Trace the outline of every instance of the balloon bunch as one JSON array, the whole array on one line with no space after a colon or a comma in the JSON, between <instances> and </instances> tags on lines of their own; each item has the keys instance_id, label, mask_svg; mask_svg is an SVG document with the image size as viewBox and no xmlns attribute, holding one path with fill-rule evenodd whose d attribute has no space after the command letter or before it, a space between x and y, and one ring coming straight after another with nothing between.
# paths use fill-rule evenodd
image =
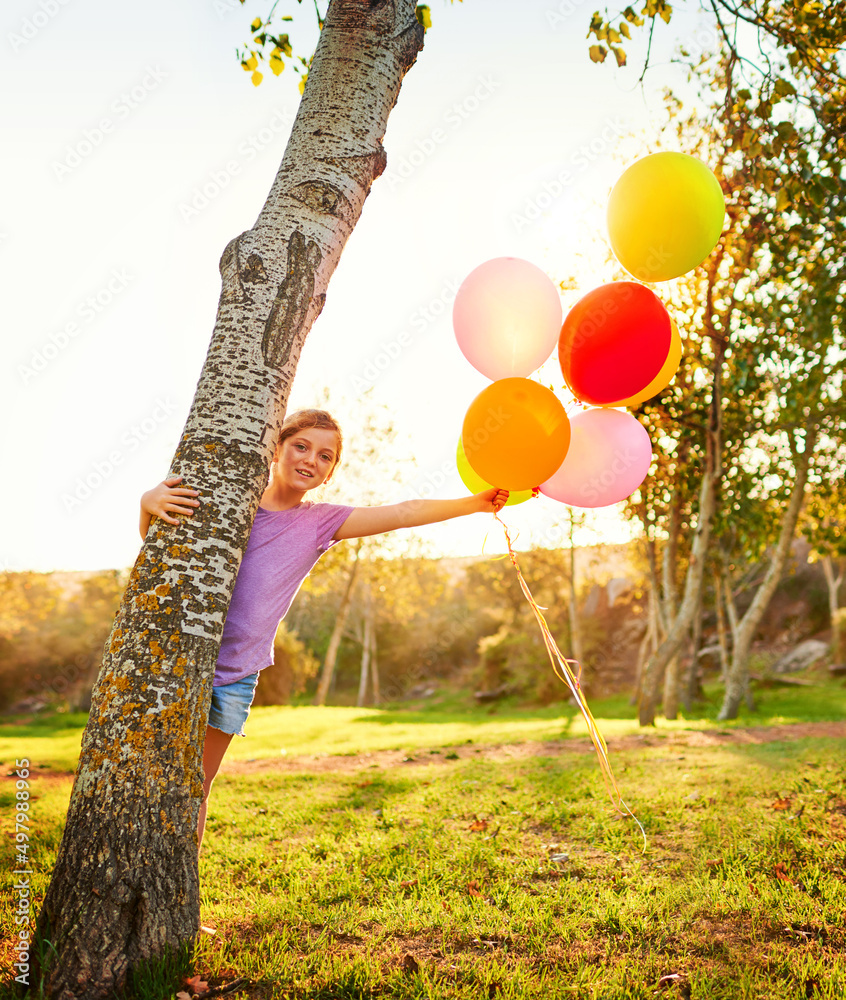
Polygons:
<instances>
[{"instance_id":1,"label":"balloon bunch","mask_svg":"<svg viewBox=\"0 0 846 1000\"><path fill-rule=\"evenodd\" d=\"M556 287L535 265L515 258L495 258L476 268L459 287L452 318L459 347L474 367L494 381L472 401L464 419L456 460L462 480L474 494L494 485L510 491L509 505L525 501L537 491L574 507L600 507L626 499L644 481L653 457L647 430L623 407L634 407L666 388L679 366L682 350L679 331L658 296L641 282L668 280L697 267L717 244L725 215L721 187L708 167L686 154L660 153L645 157L626 170L612 190L608 207L608 226L612 247L623 267L639 281L618 281L600 287L583 296L564 318ZM521 573L507 529L503 523L510 556L523 591L537 619L555 674L567 684L586 722L612 801L621 812L637 819L623 799L610 767L606 745L580 689L580 665L562 654ZM585 407L569 416L553 392L528 377L549 358L557 342L562 376L573 397Z\"/></svg>"},{"instance_id":2,"label":"balloon bunch","mask_svg":"<svg viewBox=\"0 0 846 1000\"><path fill-rule=\"evenodd\" d=\"M461 351L476 369L494 381L472 401L464 419L457 454L458 473L471 492L479 492L491 485L511 490L509 505L522 502L538 491L567 505L590 508L611 505L631 495L646 477L653 455L646 429L623 407L635 407L663 390L673 378L683 353L679 331L659 297L643 283L675 278L699 265L717 244L722 228L725 206L719 182L707 166L685 153L658 153L639 160L623 173L611 193L608 206L608 226L612 247L623 267L639 281L614 281L585 294L563 319L557 288L539 268L524 260L507 257L492 259L473 270L458 289L453 312L454 331ZM583 408L569 415L555 393L528 377L549 358L556 344L564 383Z\"/></svg>"}]
</instances>

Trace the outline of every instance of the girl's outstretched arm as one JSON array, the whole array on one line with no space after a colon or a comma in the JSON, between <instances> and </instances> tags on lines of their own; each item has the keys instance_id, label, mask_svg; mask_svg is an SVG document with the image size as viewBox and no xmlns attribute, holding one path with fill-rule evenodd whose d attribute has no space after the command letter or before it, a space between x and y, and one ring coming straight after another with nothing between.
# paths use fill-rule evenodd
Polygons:
<instances>
[{"instance_id":1,"label":"girl's outstretched arm","mask_svg":"<svg viewBox=\"0 0 846 1000\"><path fill-rule=\"evenodd\" d=\"M193 498L199 496L198 491L176 486L182 479L181 475L167 479L142 495L139 528L142 539L146 537L152 517L156 516L170 524L176 525L180 522L172 514L192 515L195 507L199 505L199 501Z\"/></svg>"},{"instance_id":2,"label":"girl's outstretched arm","mask_svg":"<svg viewBox=\"0 0 846 1000\"><path fill-rule=\"evenodd\" d=\"M508 491L494 488L475 495L453 500L429 500L419 499L378 507L356 507L333 536L337 540L374 535L405 527L415 527L446 520L476 512L496 513L503 507L508 499Z\"/></svg>"}]
</instances>

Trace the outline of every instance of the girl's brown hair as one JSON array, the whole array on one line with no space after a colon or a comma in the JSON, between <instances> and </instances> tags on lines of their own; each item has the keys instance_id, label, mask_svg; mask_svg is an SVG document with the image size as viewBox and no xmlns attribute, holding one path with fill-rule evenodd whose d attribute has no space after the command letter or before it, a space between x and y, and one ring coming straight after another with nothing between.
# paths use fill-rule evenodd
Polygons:
<instances>
[{"instance_id":1,"label":"girl's brown hair","mask_svg":"<svg viewBox=\"0 0 846 1000\"><path fill-rule=\"evenodd\" d=\"M343 441L340 426L328 412L317 409L303 409L286 416L282 426L278 443L280 447L284 441L299 431L313 428L331 430L337 434L338 444L332 471L340 464Z\"/></svg>"}]
</instances>

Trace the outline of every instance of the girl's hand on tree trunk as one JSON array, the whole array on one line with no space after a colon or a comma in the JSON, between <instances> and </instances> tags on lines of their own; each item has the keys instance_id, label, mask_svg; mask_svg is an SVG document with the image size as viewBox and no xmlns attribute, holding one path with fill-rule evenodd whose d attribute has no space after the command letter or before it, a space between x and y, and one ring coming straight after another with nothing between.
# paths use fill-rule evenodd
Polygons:
<instances>
[{"instance_id":1,"label":"girl's hand on tree trunk","mask_svg":"<svg viewBox=\"0 0 846 1000\"><path fill-rule=\"evenodd\" d=\"M183 476L176 476L167 479L142 495L141 502L142 514L159 517L167 523L175 525L179 523L177 518L171 515L178 514L192 516L195 507L199 506L199 501L193 498L199 495L198 491L177 486L182 480Z\"/></svg>"}]
</instances>

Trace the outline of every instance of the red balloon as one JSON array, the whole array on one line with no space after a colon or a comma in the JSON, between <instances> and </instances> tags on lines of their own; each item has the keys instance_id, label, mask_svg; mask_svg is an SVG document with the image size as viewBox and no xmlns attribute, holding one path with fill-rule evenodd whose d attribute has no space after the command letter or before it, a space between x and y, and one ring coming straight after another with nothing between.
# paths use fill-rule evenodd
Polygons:
<instances>
[{"instance_id":1,"label":"red balloon","mask_svg":"<svg viewBox=\"0 0 846 1000\"><path fill-rule=\"evenodd\" d=\"M660 299L648 288L635 282L620 281L608 284L591 291L576 303L565 318L559 340L559 360L565 381L578 400L594 405L606 405L635 396L647 387L660 372L668 356L672 340L670 316Z\"/></svg>"}]
</instances>

